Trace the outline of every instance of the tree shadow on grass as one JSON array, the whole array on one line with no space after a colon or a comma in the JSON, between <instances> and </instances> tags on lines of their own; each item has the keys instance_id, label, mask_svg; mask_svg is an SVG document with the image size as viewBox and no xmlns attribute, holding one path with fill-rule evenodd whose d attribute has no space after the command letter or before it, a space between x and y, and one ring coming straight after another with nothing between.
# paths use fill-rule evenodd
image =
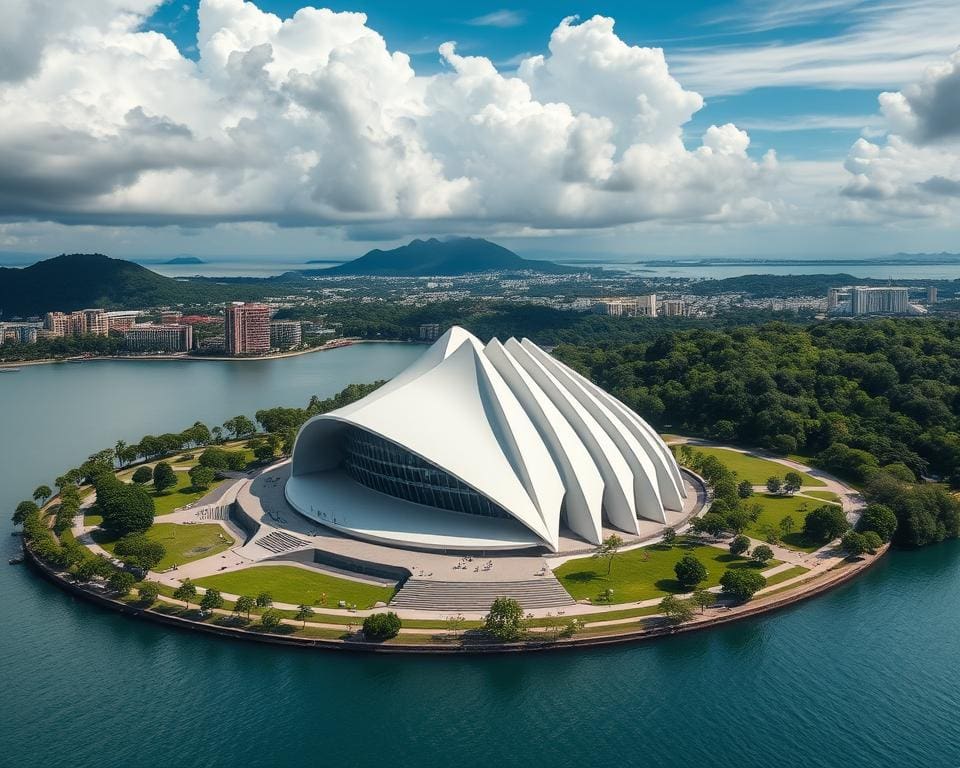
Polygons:
<instances>
[{"instance_id":1,"label":"tree shadow on grass","mask_svg":"<svg viewBox=\"0 0 960 768\"><path fill-rule=\"evenodd\" d=\"M790 547L805 549L816 545L816 542L812 541L802 532L798 531L787 534L782 537L783 544Z\"/></svg>"},{"instance_id":2,"label":"tree shadow on grass","mask_svg":"<svg viewBox=\"0 0 960 768\"><path fill-rule=\"evenodd\" d=\"M672 579L666 578L657 580L653 585L659 590L671 593L682 593L690 590L682 586L677 579Z\"/></svg>"},{"instance_id":3,"label":"tree shadow on grass","mask_svg":"<svg viewBox=\"0 0 960 768\"><path fill-rule=\"evenodd\" d=\"M589 583L596 581L606 581L606 578L594 571L580 571L566 574L561 578L565 581L569 581L582 584Z\"/></svg>"}]
</instances>

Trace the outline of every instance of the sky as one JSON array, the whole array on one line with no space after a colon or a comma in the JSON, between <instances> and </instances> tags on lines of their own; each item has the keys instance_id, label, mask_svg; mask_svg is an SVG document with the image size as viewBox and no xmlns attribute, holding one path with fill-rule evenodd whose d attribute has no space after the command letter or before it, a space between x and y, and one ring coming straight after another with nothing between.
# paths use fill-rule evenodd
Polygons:
<instances>
[{"instance_id":1,"label":"sky","mask_svg":"<svg viewBox=\"0 0 960 768\"><path fill-rule=\"evenodd\" d=\"M341 2L314 7L286 1L0 0L0 259L88 251L143 258L189 254L210 258L343 258L422 236L484 235L529 256L628 257L708 255L810 257L960 250L960 17L955 0L858 0L541 3Z\"/></svg>"}]
</instances>

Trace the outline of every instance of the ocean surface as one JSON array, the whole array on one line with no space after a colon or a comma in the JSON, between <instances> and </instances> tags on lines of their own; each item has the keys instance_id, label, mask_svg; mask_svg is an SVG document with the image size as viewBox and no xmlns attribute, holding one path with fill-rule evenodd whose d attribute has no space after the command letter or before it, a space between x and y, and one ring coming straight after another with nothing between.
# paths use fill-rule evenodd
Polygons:
<instances>
[{"instance_id":1,"label":"ocean surface","mask_svg":"<svg viewBox=\"0 0 960 768\"><path fill-rule=\"evenodd\" d=\"M304 404L311 394L330 395L348 383L390 376L410 363L423 349L396 344L369 344L293 358L252 362L108 361L26 367L17 373L0 373L0 550L0 766L58 768L378 766L576 768L641 765L701 768L960 766L960 541L890 556L849 586L776 614L697 635L620 648L495 658L387 658L266 647L183 633L122 617L73 599L22 567L4 564L17 548L8 517L17 501L90 453L124 439L186 427L198 418L210 424L264 407Z\"/></svg>"}]
</instances>

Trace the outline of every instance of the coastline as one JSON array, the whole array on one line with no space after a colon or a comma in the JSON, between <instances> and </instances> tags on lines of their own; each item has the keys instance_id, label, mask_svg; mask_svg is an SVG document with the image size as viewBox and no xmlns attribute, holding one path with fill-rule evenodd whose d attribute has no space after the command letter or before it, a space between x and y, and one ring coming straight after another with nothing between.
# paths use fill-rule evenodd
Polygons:
<instances>
[{"instance_id":1,"label":"coastline","mask_svg":"<svg viewBox=\"0 0 960 768\"><path fill-rule=\"evenodd\" d=\"M742 604L712 609L682 625L661 625L591 636L587 635L518 643L466 645L444 644L442 640L427 642L376 643L354 638L340 639L298 636L254 631L242 628L213 624L160 612L118 600L80 584L68 580L65 573L58 571L38 558L27 545L23 547L26 563L40 572L44 578L70 594L126 616L144 619L186 631L201 632L231 639L290 647L370 653L407 654L434 656L503 654L599 647L649 641L680 634L707 630L775 612L820 595L846 584L878 562L891 548L886 544L875 555L848 562L821 575L807 580L784 592L777 591Z\"/></svg>"}]
</instances>

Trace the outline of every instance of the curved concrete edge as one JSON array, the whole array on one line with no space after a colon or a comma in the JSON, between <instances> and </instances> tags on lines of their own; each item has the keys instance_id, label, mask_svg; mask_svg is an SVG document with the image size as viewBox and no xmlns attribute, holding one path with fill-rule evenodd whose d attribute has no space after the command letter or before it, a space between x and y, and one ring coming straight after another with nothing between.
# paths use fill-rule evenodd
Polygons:
<instances>
[{"instance_id":1,"label":"curved concrete edge","mask_svg":"<svg viewBox=\"0 0 960 768\"><path fill-rule=\"evenodd\" d=\"M136 607L93 592L63 578L61 574L39 559L28 546L23 546L26 562L41 573L43 577L72 595L125 615L145 619L186 631L204 632L216 636L288 647L371 653L431 655L488 655L496 653L520 653L597 647L635 643L709 629L781 610L844 585L879 561L890 549L887 543L876 555L853 563L833 573L829 572L807 588L764 598L732 608L725 613L677 626L665 626L592 637L576 637L538 643L521 643L484 646L453 646L414 644L378 644L361 641L298 637L253 632L243 629L205 624Z\"/></svg>"}]
</instances>

